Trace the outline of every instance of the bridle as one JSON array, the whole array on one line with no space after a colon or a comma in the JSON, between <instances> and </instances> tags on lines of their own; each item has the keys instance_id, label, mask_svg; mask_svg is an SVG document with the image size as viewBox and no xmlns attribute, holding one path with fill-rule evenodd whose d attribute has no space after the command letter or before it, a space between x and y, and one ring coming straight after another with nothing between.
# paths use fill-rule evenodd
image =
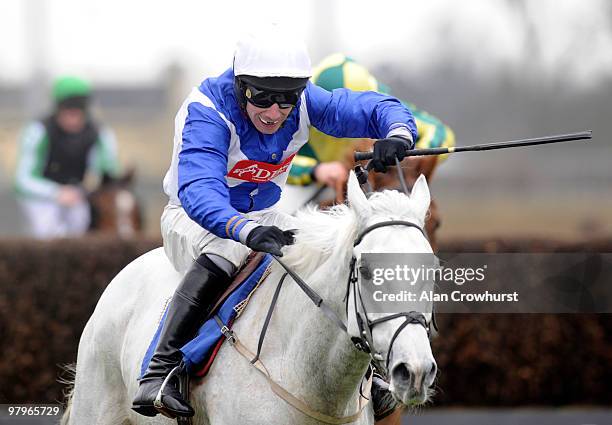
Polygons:
<instances>
[{"instance_id":1,"label":"bridle","mask_svg":"<svg viewBox=\"0 0 612 425\"><path fill-rule=\"evenodd\" d=\"M408 324L418 324L424 327L430 340L437 334L437 327L433 310L431 322L428 323L423 313L415 311L397 313L388 315L374 320L370 320L364 304L359 278L360 271L357 265L357 257L353 254L350 265L350 271L347 284L346 309L348 319L349 298L352 293L359 335L350 337L353 343L360 351L369 353L379 372L383 375L388 375L389 358L395 341ZM402 317L406 318L403 323L396 329L389 343L384 364L381 351L375 348L372 335L372 330L375 326ZM427 240L427 236L422 227L412 222L400 220L388 220L371 225L362 231L354 242L353 247L359 245L367 234L379 228L399 225L418 229Z\"/></svg>"},{"instance_id":2,"label":"bridle","mask_svg":"<svg viewBox=\"0 0 612 425\"><path fill-rule=\"evenodd\" d=\"M349 319L350 294L355 304L355 314L359 332L359 336L351 336L351 341L358 350L369 354L381 375L387 376L389 359L393 344L402 331L410 324L419 324L424 327L430 339L436 335L437 327L433 310L431 322L428 323L423 313L414 311L393 314L373 320L368 319L359 283L359 271L357 267L357 258L353 252L349 268L349 274L345 299L347 319ZM292 277L296 283L322 312L336 324L343 332L348 333L347 327L334 311L330 308L318 294L276 256L273 257L287 272L280 280L268 313L269 318L275 306L281 286L287 274ZM390 341L385 362L382 364L383 358L381 351L375 349L372 334L372 330L376 325L405 316L405 321L396 329ZM362 231L354 242L353 247L358 246L366 235L379 228L391 226L403 226L416 228L426 237L425 233L421 226L408 221L396 220L388 220L371 225ZM260 335L257 353L254 361L258 360L265 335L268 321L267 319Z\"/></svg>"}]
</instances>

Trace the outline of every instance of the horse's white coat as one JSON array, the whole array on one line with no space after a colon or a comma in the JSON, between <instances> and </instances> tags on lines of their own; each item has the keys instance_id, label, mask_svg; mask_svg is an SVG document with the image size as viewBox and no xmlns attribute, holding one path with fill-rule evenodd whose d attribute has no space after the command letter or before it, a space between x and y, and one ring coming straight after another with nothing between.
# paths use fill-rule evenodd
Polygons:
<instances>
[{"instance_id":1,"label":"horse's white coat","mask_svg":"<svg viewBox=\"0 0 612 425\"><path fill-rule=\"evenodd\" d=\"M155 331L166 301L171 297L181 277L173 268L160 248L147 253L130 264L109 284L84 330L79 347L75 385L70 408L62 422L68 424L169 424L175 422L159 415L155 418L140 416L129 409L136 390L141 361ZM291 280L286 278L260 357L276 381L315 410L334 416L346 416L355 413L360 383L370 358L355 349L346 335L322 314ZM327 213L307 211L298 214L299 229L296 244L286 249L285 261L317 291L342 318L345 314L343 301L350 257L353 253L352 243L361 229L374 222L392 219L413 220L422 226L429 202L429 192L424 178L417 181L412 199L396 192L377 193L367 201L352 174L349 184L348 198L351 207L340 206ZM192 386L191 400L196 412L193 424L313 424L318 423L300 413L272 393L263 377L229 345L225 343L206 378ZM379 228L366 237L355 252L431 252L428 243L416 228ZM257 290L234 330L243 343L253 351L271 298L282 272L276 264L265 284ZM405 361L415 371L430 368L434 361L425 331L420 325L408 325L394 345L391 366ZM375 329L374 342L384 349L399 322L391 321ZM373 418L370 404L357 423L372 424ZM404 398L403 386L396 396Z\"/></svg>"}]
</instances>

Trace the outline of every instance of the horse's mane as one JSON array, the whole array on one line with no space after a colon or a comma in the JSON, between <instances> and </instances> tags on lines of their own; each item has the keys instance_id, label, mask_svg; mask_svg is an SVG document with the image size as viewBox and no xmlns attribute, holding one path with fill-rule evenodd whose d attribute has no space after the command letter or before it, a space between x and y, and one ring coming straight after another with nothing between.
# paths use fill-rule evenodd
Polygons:
<instances>
[{"instance_id":1,"label":"horse's mane","mask_svg":"<svg viewBox=\"0 0 612 425\"><path fill-rule=\"evenodd\" d=\"M386 190L382 192L375 192L368 199L368 209L363 208L358 211L345 204L337 205L327 210L321 210L316 207L307 207L296 214L297 231L295 244L288 248L283 260L299 274L310 275L318 268L328 262L336 264L347 264L352 254L351 247L359 232L364 229L367 223L379 217L385 220L410 220L422 226L424 221L415 214L414 202L406 195L397 191Z\"/></svg>"},{"instance_id":2,"label":"horse's mane","mask_svg":"<svg viewBox=\"0 0 612 425\"><path fill-rule=\"evenodd\" d=\"M300 275L310 275L326 261L333 258L339 261L344 260L347 245L352 242L357 231L358 217L347 205L341 204L326 210L320 210L316 207L307 207L299 211L296 215L297 231L294 245L285 250L286 254L282 259Z\"/></svg>"}]
</instances>

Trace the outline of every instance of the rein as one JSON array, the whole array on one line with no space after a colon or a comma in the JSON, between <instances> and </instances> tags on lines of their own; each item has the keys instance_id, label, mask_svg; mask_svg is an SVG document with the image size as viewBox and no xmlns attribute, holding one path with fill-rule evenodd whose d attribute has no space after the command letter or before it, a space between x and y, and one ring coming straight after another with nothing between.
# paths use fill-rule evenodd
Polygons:
<instances>
[{"instance_id":1,"label":"rein","mask_svg":"<svg viewBox=\"0 0 612 425\"><path fill-rule=\"evenodd\" d=\"M255 354L249 351L238 339L233 331L223 324L216 315L215 318L228 342L260 372L265 377L274 393L299 411L316 420L332 425L350 423L358 419L369 400L360 388L360 393L357 412L352 415L338 418L315 411L272 380L266 367L259 359L272 314L277 303L282 286L288 274L298 286L322 312L327 317L339 328L344 332L348 334L347 327L342 320L325 302L323 298L300 277L277 257L273 257L285 271L278 283L260 333L257 350ZM350 264L350 270L347 285L347 300L346 307L348 320L348 295L352 288L354 296L356 318L359 328L360 337L351 337L352 342L358 350L368 353L379 371L386 377L388 370L389 357L395 340L408 324L419 324L424 327L431 339L431 328L423 314L419 312L397 313L370 321L367 316L360 290L357 285L358 279L358 271L356 267L356 258L353 254ZM407 318L396 330L390 342L385 364L379 363L383 360L381 352L373 350L372 328L377 325L401 317ZM379 228L398 225L417 228L426 237L425 233L421 227L409 221L389 220L372 225L363 230L354 242L353 247L359 245L367 234ZM373 372L370 368L365 390L366 395L371 388ZM437 330L433 313L432 320L433 327ZM361 306L361 313L357 305L358 299Z\"/></svg>"}]
</instances>

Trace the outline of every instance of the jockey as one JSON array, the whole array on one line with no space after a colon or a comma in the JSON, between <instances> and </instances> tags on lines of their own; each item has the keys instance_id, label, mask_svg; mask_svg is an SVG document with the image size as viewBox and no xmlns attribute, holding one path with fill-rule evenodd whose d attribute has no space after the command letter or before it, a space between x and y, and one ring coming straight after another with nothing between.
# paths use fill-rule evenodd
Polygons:
<instances>
[{"instance_id":1,"label":"jockey","mask_svg":"<svg viewBox=\"0 0 612 425\"><path fill-rule=\"evenodd\" d=\"M292 213L317 191L316 183L326 185L334 189L343 190L348 177L348 172L352 165L352 154L355 149L355 140L337 139L314 128L310 132L309 143L301 148L295 158L287 181L289 185L277 207L286 212ZM333 54L323 59L313 72L312 82L329 91L339 88L346 88L357 91L373 91L389 94L389 88L375 79L366 68L342 54ZM413 112L418 131L416 147L420 149L444 147L451 147L455 145L455 137L451 129L435 117L409 103L401 101ZM427 156L411 158L412 171L416 179L422 172L429 179L437 165L443 161L447 155Z\"/></svg>"},{"instance_id":2,"label":"jockey","mask_svg":"<svg viewBox=\"0 0 612 425\"><path fill-rule=\"evenodd\" d=\"M164 189L170 200L160 219L165 252L176 269L185 274L169 305L156 349L131 407L140 414L154 417L158 412L153 403L159 392L164 413L179 416L193 416L194 410L173 385L162 385L166 376L181 363L181 347L193 337L219 296L228 286L231 276L243 263L251 250L282 256L282 247L293 243L293 232L287 228L290 217L274 210L288 175L292 158L308 140L310 127L314 127L332 136L380 139L374 145L373 167L381 171L403 158L417 136L415 123L411 111L394 98L376 93L358 93L343 89L331 93L310 83L311 65L305 45L292 37L293 31L273 26L258 34L244 37L237 44L232 67L217 77L206 79L188 95L176 116L173 158L164 180Z\"/></svg>"},{"instance_id":3,"label":"jockey","mask_svg":"<svg viewBox=\"0 0 612 425\"><path fill-rule=\"evenodd\" d=\"M80 236L88 229L90 221L90 210L82 186L87 170L97 175L108 174L114 176L119 172L115 139L110 129L99 127L91 118L88 107L91 95L91 89L89 83L77 77L67 76L56 79L53 85L52 94L55 105L54 112L44 119L29 124L22 133L15 183L15 188L20 205L28 222L28 231L37 238Z\"/></svg>"}]
</instances>

